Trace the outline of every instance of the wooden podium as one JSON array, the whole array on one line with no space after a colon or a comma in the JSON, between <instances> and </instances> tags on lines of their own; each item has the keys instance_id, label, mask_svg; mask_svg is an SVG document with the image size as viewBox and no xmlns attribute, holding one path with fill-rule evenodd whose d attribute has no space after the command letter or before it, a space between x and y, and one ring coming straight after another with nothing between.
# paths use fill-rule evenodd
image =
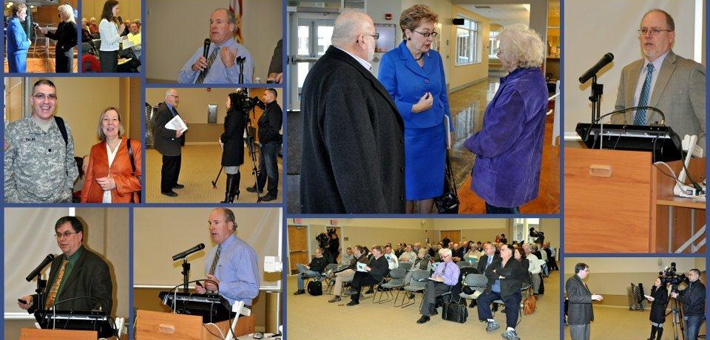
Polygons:
<instances>
[{"instance_id":1,"label":"wooden podium","mask_svg":"<svg viewBox=\"0 0 710 340\"><path fill-rule=\"evenodd\" d=\"M22 327L20 335L20 340L60 340L64 339L69 340L96 340L98 336L96 331L61 330L57 329L45 329L23 328Z\"/></svg>"},{"instance_id":2,"label":"wooden podium","mask_svg":"<svg viewBox=\"0 0 710 340\"><path fill-rule=\"evenodd\" d=\"M165 339L180 340L205 340L222 339L215 326L203 324L201 316L197 316L177 314L142 310L138 310L135 322L136 326L136 340L161 340ZM236 337L243 335L254 333L254 322L255 318L252 314L251 316L241 316L234 331ZM222 334L226 335L229 328L229 321L223 321L214 324L222 331Z\"/></svg>"},{"instance_id":3,"label":"wooden podium","mask_svg":"<svg viewBox=\"0 0 710 340\"><path fill-rule=\"evenodd\" d=\"M651 153L645 152L565 148L565 198L564 207L565 253L641 253L668 252L669 230L671 235L677 235L676 241L688 238L691 230L697 230L704 224L705 204L673 197L674 180L664 175L659 171L670 172L664 166L660 171L652 164ZM692 159L688 169L698 183L705 178L705 159ZM695 217L695 225L691 226L683 215L696 213L690 210L701 210ZM678 176L681 165L681 161L668 162ZM688 210L671 214L669 208L673 206Z\"/></svg>"}]
</instances>

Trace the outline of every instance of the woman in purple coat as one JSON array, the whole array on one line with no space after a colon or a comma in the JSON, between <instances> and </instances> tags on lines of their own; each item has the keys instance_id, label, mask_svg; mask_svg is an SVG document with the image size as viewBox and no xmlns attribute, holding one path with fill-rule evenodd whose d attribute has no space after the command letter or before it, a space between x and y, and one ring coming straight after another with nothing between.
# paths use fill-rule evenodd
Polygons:
<instances>
[{"instance_id":1,"label":"woman in purple coat","mask_svg":"<svg viewBox=\"0 0 710 340\"><path fill-rule=\"evenodd\" d=\"M514 24L503 28L498 37L500 44L497 54L503 66L510 74L500 79L500 87L484 113L482 129L467 139L464 145L477 156L472 172L471 189L486 201L486 214L520 214L519 206L536 198L538 194L544 132L545 116L548 99L547 87L541 68L544 57L544 45L535 31L522 24Z\"/></svg>"}]
</instances>

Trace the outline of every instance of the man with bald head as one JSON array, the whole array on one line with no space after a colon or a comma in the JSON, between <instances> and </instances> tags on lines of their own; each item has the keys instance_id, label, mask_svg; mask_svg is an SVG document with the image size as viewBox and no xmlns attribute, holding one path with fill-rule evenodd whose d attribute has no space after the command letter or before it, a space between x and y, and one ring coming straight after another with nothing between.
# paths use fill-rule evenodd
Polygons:
<instances>
[{"instance_id":1,"label":"man with bald head","mask_svg":"<svg viewBox=\"0 0 710 340\"><path fill-rule=\"evenodd\" d=\"M403 122L392 99L387 91L371 72L371 64L378 34L370 17L361 11L349 11L341 14L336 20L332 37L332 44L309 72L303 86L301 109L303 120L303 140L300 191L301 213L405 213L404 188L404 153Z\"/></svg>"},{"instance_id":2,"label":"man with bald head","mask_svg":"<svg viewBox=\"0 0 710 340\"><path fill-rule=\"evenodd\" d=\"M622 71L615 108L617 110L637 106L649 106L659 108L666 115L666 125L670 126L682 139L685 134L698 136L697 146L705 147L705 83L705 70L703 66L692 60L677 55L671 50L675 39L675 24L673 18L666 12L660 9L652 9L643 16L639 29L639 39L644 58L627 65ZM647 125L660 121L662 117L653 110L639 109L614 116L611 122L621 124Z\"/></svg>"},{"instance_id":3,"label":"man with bald head","mask_svg":"<svg viewBox=\"0 0 710 340\"><path fill-rule=\"evenodd\" d=\"M161 153L162 157L161 182L161 194L170 197L175 197L178 195L172 189L181 189L185 187L178 183L178 179L181 166L181 146L184 139L184 134L185 130L173 130L166 128L166 124L171 121L174 117L179 115L177 108L179 104L179 96L177 90L173 89L168 89L165 94L164 101L159 107L157 112L155 138L155 149Z\"/></svg>"},{"instance_id":4,"label":"man with bald head","mask_svg":"<svg viewBox=\"0 0 710 340\"><path fill-rule=\"evenodd\" d=\"M197 285L195 289L197 293L202 294L209 292L217 292L232 304L236 301L242 301L248 306L252 306L252 300L258 296L260 281L257 254L251 246L235 235L237 224L233 211L227 208L217 208L212 211L208 218L208 223L211 240L216 246L208 254L205 260L205 270L206 278L202 286Z\"/></svg>"},{"instance_id":5,"label":"man with bald head","mask_svg":"<svg viewBox=\"0 0 710 340\"><path fill-rule=\"evenodd\" d=\"M190 59L185 63L178 76L178 82L185 84L201 84L240 83L239 76L241 72L237 58L244 58L243 69L243 83L252 83L254 65L252 57L247 49L236 41L233 36L237 27L235 14L224 8L219 8L212 12L209 23L210 37L211 42L206 58L203 54L204 46L200 46Z\"/></svg>"}]
</instances>

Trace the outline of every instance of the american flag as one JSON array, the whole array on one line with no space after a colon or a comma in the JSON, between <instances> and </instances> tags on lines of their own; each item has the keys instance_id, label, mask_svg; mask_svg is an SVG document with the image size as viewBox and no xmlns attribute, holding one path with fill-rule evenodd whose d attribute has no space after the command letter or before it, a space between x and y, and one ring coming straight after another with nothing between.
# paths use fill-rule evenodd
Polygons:
<instances>
[{"instance_id":1,"label":"american flag","mask_svg":"<svg viewBox=\"0 0 710 340\"><path fill-rule=\"evenodd\" d=\"M241 20L243 12L243 7L242 0L230 0L229 7L229 11L235 15L236 21L236 29L234 34L234 38L236 39L238 43L243 44L243 40L241 28Z\"/></svg>"}]
</instances>

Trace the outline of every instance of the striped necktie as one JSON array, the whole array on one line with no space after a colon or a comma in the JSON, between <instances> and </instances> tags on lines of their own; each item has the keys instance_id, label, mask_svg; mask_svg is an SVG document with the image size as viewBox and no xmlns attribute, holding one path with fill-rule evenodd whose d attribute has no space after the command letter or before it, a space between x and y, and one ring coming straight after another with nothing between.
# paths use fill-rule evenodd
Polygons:
<instances>
[{"instance_id":1,"label":"striped necktie","mask_svg":"<svg viewBox=\"0 0 710 340\"><path fill-rule=\"evenodd\" d=\"M53 284L48 295L47 300L45 304L45 309L49 309L54 303L62 280L65 272L66 266L68 264L68 260L65 258L62 262L61 266Z\"/></svg>"},{"instance_id":2,"label":"striped necktie","mask_svg":"<svg viewBox=\"0 0 710 340\"><path fill-rule=\"evenodd\" d=\"M216 46L212 53L210 55L208 59L208 64L204 71L200 73L198 77L196 82L197 84L201 84L203 83L205 78L217 56L220 49L220 47Z\"/></svg>"},{"instance_id":3,"label":"striped necktie","mask_svg":"<svg viewBox=\"0 0 710 340\"><path fill-rule=\"evenodd\" d=\"M221 245L219 245L216 252L214 259L211 265L209 273L210 275L214 275L220 256L221 252Z\"/></svg>"},{"instance_id":4,"label":"striped necktie","mask_svg":"<svg viewBox=\"0 0 710 340\"><path fill-rule=\"evenodd\" d=\"M647 106L649 98L651 84L653 75L654 67L652 63L647 63L647 72L639 99L638 106ZM646 125L646 108L637 110L634 120L634 125Z\"/></svg>"}]
</instances>

